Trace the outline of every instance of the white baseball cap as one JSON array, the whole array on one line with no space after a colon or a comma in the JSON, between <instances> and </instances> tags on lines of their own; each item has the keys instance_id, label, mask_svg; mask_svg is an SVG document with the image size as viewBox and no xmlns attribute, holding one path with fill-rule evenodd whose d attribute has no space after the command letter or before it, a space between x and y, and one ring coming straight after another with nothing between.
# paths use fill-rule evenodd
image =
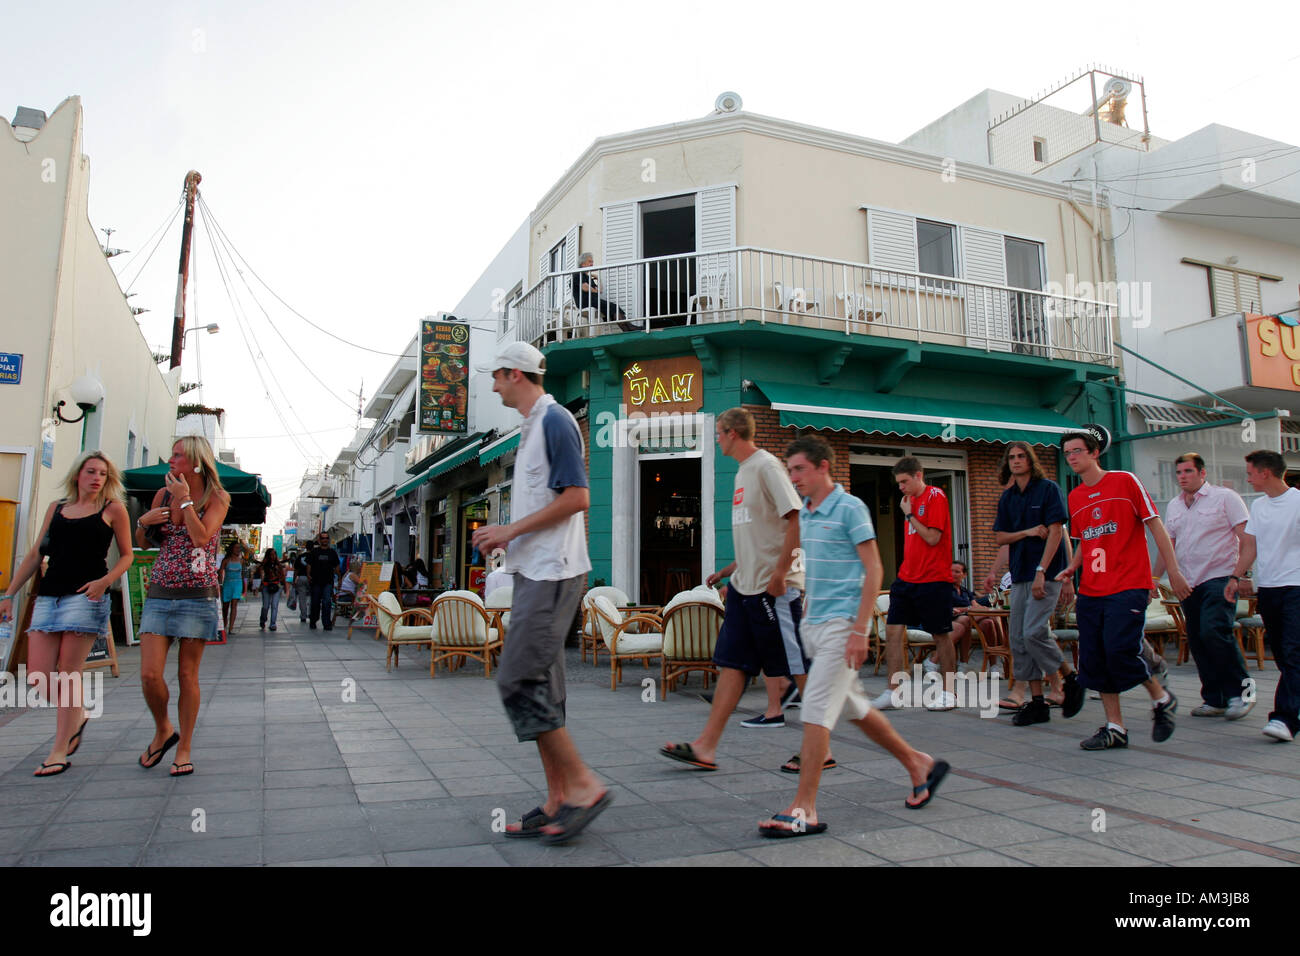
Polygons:
<instances>
[{"instance_id":1,"label":"white baseball cap","mask_svg":"<svg viewBox=\"0 0 1300 956\"><path fill-rule=\"evenodd\" d=\"M497 369L516 369L522 372L538 374L545 374L545 358L542 352L530 344L522 341L515 341L499 350L488 366L478 366L479 372L491 372Z\"/></svg>"}]
</instances>

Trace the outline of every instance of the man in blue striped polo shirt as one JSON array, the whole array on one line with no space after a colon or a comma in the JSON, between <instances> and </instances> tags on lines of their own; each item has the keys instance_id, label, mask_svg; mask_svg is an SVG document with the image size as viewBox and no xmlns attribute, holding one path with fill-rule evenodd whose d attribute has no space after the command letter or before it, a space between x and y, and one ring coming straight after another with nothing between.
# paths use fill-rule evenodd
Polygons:
<instances>
[{"instance_id":1,"label":"man in blue striped polo shirt","mask_svg":"<svg viewBox=\"0 0 1300 956\"><path fill-rule=\"evenodd\" d=\"M844 712L868 737L899 760L908 771L914 789L904 805L915 810L928 804L949 769L949 765L909 746L880 712L873 710L858 675L867 655L866 636L882 581L883 571L873 526L865 505L832 480L833 452L823 439L808 434L793 441L786 450L787 471L805 506L800 511L800 539L804 557L806 587L802 635L805 653L813 659L803 691L803 737L798 791L790 807L759 825L764 837L792 837L824 832L828 827L817 819L816 798L823 766L829 751L830 731Z\"/></svg>"}]
</instances>

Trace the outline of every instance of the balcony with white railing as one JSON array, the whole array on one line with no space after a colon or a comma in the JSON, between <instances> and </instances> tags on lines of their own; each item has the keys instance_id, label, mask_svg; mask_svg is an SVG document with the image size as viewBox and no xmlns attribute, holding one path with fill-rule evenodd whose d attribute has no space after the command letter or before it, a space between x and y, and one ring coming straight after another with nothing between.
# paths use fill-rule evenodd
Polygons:
<instances>
[{"instance_id":1,"label":"balcony with white railing","mask_svg":"<svg viewBox=\"0 0 1300 956\"><path fill-rule=\"evenodd\" d=\"M1001 285L749 247L739 248L633 261L548 275L523 294L518 303L517 337L539 347L564 339L627 334L649 334L673 326L755 322L839 332L851 337L883 337L919 343L957 346L982 351L1115 366L1116 360L1112 334L1116 305Z\"/></svg>"}]
</instances>

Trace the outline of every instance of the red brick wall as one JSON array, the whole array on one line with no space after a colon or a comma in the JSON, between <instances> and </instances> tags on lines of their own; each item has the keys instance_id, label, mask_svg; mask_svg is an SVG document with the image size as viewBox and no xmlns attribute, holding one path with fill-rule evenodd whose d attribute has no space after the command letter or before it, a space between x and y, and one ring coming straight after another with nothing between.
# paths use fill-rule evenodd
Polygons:
<instances>
[{"instance_id":1,"label":"red brick wall","mask_svg":"<svg viewBox=\"0 0 1300 956\"><path fill-rule=\"evenodd\" d=\"M940 441L846 432L782 427L779 423L779 412L767 407L747 405L746 409L753 414L756 425L755 444L781 458L789 442L800 433L817 434L830 444L836 456L832 477L851 491L849 445L871 441L886 444L905 444L910 447L951 450L959 447L967 453L971 536L972 582L981 583L997 553L992 528L996 515L998 501L1003 488L997 481L1005 446L974 442L945 443ZM1057 478L1056 455L1049 450L1038 448L1040 461L1047 476L1053 480Z\"/></svg>"}]
</instances>

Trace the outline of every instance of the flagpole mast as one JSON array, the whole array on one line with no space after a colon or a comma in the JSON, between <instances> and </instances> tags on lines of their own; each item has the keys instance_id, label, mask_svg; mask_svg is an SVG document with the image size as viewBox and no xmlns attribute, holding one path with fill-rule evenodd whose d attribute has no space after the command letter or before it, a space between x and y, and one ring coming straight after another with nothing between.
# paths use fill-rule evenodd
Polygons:
<instances>
[{"instance_id":1,"label":"flagpole mast","mask_svg":"<svg viewBox=\"0 0 1300 956\"><path fill-rule=\"evenodd\" d=\"M198 185L201 181L201 175L196 171L191 170L186 175L184 185L185 210L174 312L174 322L169 369L177 368L181 363L181 355L183 346L185 318L185 288L188 280L190 252L195 200Z\"/></svg>"}]
</instances>

